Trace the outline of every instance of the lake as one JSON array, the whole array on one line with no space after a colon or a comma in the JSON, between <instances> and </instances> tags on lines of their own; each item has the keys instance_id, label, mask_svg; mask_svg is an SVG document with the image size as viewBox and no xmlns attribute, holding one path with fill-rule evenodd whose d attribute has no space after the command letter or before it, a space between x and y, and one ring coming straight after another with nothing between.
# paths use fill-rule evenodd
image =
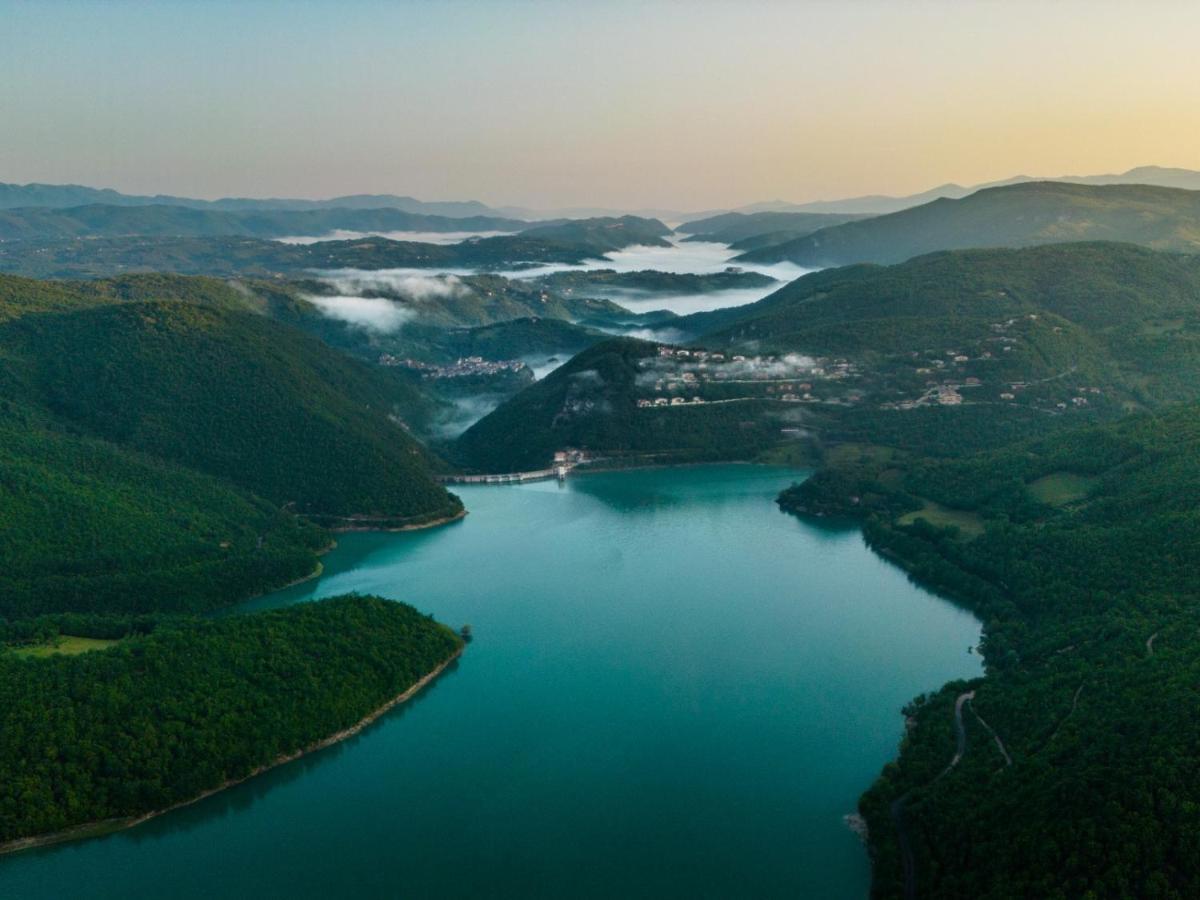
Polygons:
<instances>
[{"instance_id":1,"label":"lake","mask_svg":"<svg viewBox=\"0 0 1200 900\"><path fill-rule=\"evenodd\" d=\"M905 701L950 679L978 675L979 624L971 615L915 586L868 550L858 530L816 527L779 512L772 499L805 473L779 468L732 465L577 475L567 482L460 488L470 515L459 524L420 533L344 535L320 578L242 606L259 609L353 591L404 599L454 627L470 622L476 637L462 659L432 686L355 737L177 812L103 838L28 852L0 860L0 895L6 898L251 897L866 897L869 881L868 856L842 820L898 747Z\"/></svg>"}]
</instances>

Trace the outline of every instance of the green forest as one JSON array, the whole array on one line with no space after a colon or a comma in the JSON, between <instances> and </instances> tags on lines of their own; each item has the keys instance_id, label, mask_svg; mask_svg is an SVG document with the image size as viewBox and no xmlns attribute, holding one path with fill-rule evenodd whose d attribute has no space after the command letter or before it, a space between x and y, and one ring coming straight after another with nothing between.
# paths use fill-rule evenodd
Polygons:
<instances>
[{"instance_id":1,"label":"green forest","mask_svg":"<svg viewBox=\"0 0 1200 900\"><path fill-rule=\"evenodd\" d=\"M349 727L409 687L461 649L457 636L408 606L375 598L345 598L269 612L212 619L195 617L319 572L319 555L333 541L328 529L422 525L461 515L462 504L433 480L434 459L401 420L413 388L386 370L369 367L270 315L270 300L213 279L154 275L73 284L0 277L0 669L0 843L103 820L133 817L194 798Z\"/></svg>"},{"instance_id":2,"label":"green forest","mask_svg":"<svg viewBox=\"0 0 1200 900\"><path fill-rule=\"evenodd\" d=\"M1200 889L1195 865L1200 786L1193 760L1200 738L1191 710L1197 702L1200 625L1194 604L1200 592L1200 407L1184 405L1107 424L1069 430L995 450L939 460L866 446L840 448L814 478L782 494L780 504L797 514L858 517L876 551L907 568L913 578L971 608L985 623L986 678L971 684L950 684L906 708L910 724L898 762L889 765L861 803L876 860L875 897L904 897L906 854L915 873L916 897L1191 897ZM967 750L960 763L941 776L955 751L955 697L974 689L965 720Z\"/></svg>"},{"instance_id":3,"label":"green forest","mask_svg":"<svg viewBox=\"0 0 1200 900\"><path fill-rule=\"evenodd\" d=\"M0 650L0 778L6 787L0 796L0 845L21 838L164 809L251 774L355 724L409 688L456 653L463 645L454 633L405 604L379 598L348 596L245 616L196 619L160 615L121 622L132 630L120 634L104 627L108 619L38 620L31 624L41 637L61 626L121 638L107 650L25 659L14 649Z\"/></svg>"}]
</instances>

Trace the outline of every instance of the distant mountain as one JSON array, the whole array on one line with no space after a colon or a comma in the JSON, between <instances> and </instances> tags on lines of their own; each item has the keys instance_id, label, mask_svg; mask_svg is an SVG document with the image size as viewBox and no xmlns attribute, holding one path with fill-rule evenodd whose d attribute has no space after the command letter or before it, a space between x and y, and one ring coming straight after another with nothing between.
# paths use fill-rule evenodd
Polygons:
<instances>
[{"instance_id":1,"label":"distant mountain","mask_svg":"<svg viewBox=\"0 0 1200 900\"><path fill-rule=\"evenodd\" d=\"M455 244L397 241L377 236L302 244L285 244L270 240L238 236L166 237L140 236L79 238L47 240L0 241L0 271L40 278L80 278L107 277L128 272L164 272L221 276L302 277L313 270L352 268L375 270L390 268L507 268L540 263L576 264L605 257L606 253L633 245L668 246L669 229L659 221L626 217L619 219L583 220L546 225L515 234L465 240Z\"/></svg>"},{"instance_id":2,"label":"distant mountain","mask_svg":"<svg viewBox=\"0 0 1200 900\"><path fill-rule=\"evenodd\" d=\"M757 263L787 261L809 268L844 265L861 262L894 263L937 250L1030 245L1069 241L1123 241L1165 250L1200 251L1200 192L1141 185L1092 186L1054 182L1033 182L985 189L958 200L942 198L911 209L823 229L807 236L745 253L734 260Z\"/></svg>"},{"instance_id":3,"label":"distant mountain","mask_svg":"<svg viewBox=\"0 0 1200 900\"><path fill-rule=\"evenodd\" d=\"M145 205L131 206L93 204L66 208L29 207L0 210L0 241L54 239L72 237L150 236L159 237L240 236L269 238L296 236L319 237L339 230L367 232L516 232L529 227L527 222L488 216L456 218L418 214L390 208L228 211L173 205Z\"/></svg>"},{"instance_id":4,"label":"distant mountain","mask_svg":"<svg viewBox=\"0 0 1200 900\"><path fill-rule=\"evenodd\" d=\"M768 243L778 243L803 236L821 229L865 217L860 215L769 211L752 213L732 212L686 222L677 226L676 230L691 236L687 240L710 241L734 245L744 241L771 235L773 239Z\"/></svg>"},{"instance_id":5,"label":"distant mountain","mask_svg":"<svg viewBox=\"0 0 1200 900\"><path fill-rule=\"evenodd\" d=\"M673 462L747 458L778 440L780 422L764 412L764 403L713 403L658 410L640 408L637 401L647 392L646 379L653 385L653 365L657 355L655 344L619 337L588 348L542 379L517 394L463 433L453 449L464 464L491 472L541 468L549 463L555 451L569 446L591 450L615 461L627 457L644 462L654 459Z\"/></svg>"},{"instance_id":6,"label":"distant mountain","mask_svg":"<svg viewBox=\"0 0 1200 900\"><path fill-rule=\"evenodd\" d=\"M66 208L96 204L123 206L165 205L217 210L236 211L347 209L373 209L390 208L416 214L460 218L476 216L499 216L495 210L477 201L421 201L411 197L386 194L356 194L321 200L273 198L222 198L215 201L165 195L146 196L125 194L111 189L100 189L77 185L24 184L0 183L0 209L29 207Z\"/></svg>"},{"instance_id":7,"label":"distant mountain","mask_svg":"<svg viewBox=\"0 0 1200 900\"><path fill-rule=\"evenodd\" d=\"M736 212L751 214L764 211L781 212L842 213L878 215L894 212L927 203L940 198L958 199L984 189L1038 181L1048 181L1092 185L1143 184L1200 191L1200 171L1187 169L1152 166L1141 166L1122 173L1085 176L1038 177L1021 175L996 181L969 186L949 183L918 193L904 196L870 195L833 200L798 203L779 200L753 204L737 208Z\"/></svg>"},{"instance_id":8,"label":"distant mountain","mask_svg":"<svg viewBox=\"0 0 1200 900\"><path fill-rule=\"evenodd\" d=\"M1200 310L1200 255L1159 252L1129 244L1071 242L1016 249L977 249L933 253L890 266L855 265L807 274L756 303L677 318L674 325L688 332L711 336L719 331L722 335L769 342L772 346L798 349L796 335L836 326L849 337L853 323L888 319L953 318L978 315L990 320L1000 316L1042 312L1068 317L1098 329L1126 329L1148 318L1178 316ZM896 334L872 343L865 335L854 342L863 349L890 350Z\"/></svg>"}]
</instances>

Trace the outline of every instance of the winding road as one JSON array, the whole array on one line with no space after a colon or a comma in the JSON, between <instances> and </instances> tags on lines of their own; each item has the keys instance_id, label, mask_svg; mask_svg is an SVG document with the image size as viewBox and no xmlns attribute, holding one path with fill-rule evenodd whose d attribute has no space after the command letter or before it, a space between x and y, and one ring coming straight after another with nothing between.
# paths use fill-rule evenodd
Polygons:
<instances>
[{"instance_id":1,"label":"winding road","mask_svg":"<svg viewBox=\"0 0 1200 900\"><path fill-rule=\"evenodd\" d=\"M896 829L903 870L904 896L907 900L916 900L916 872L915 859L904 819L904 806L917 788L912 788L892 803L890 810ZM955 712L956 750L950 762L926 787L934 785L951 771L962 760L967 748L967 736L963 723L962 706L974 698L974 690L959 694L955 703ZM1007 760L1008 756L1001 744L1001 748Z\"/></svg>"}]
</instances>

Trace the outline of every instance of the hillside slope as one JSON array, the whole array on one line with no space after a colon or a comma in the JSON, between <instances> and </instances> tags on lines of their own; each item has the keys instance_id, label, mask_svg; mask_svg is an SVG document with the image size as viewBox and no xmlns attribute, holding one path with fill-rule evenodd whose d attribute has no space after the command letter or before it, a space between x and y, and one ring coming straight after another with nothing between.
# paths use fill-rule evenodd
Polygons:
<instances>
[{"instance_id":1,"label":"hillside slope","mask_svg":"<svg viewBox=\"0 0 1200 900\"><path fill-rule=\"evenodd\" d=\"M0 559L0 620L64 611L99 612L200 611L271 589L311 573L317 564L314 552L328 540L318 529L221 480L101 441L67 433L31 412L8 406L0 415L0 495Z\"/></svg>"},{"instance_id":2,"label":"hillside slope","mask_svg":"<svg viewBox=\"0 0 1200 900\"><path fill-rule=\"evenodd\" d=\"M942 199L898 212L827 228L804 237L749 252L736 259L749 262L792 262L811 269L865 262L889 264L939 250L991 247L1018 247L1062 241L1122 241L1165 250L1200 251L1200 192L1142 185L1089 186L1051 182L1033 182L982 190L961 199Z\"/></svg>"},{"instance_id":3,"label":"hillside slope","mask_svg":"<svg viewBox=\"0 0 1200 900\"><path fill-rule=\"evenodd\" d=\"M731 212L686 222L678 226L676 230L688 234L687 240L712 241L734 245L745 240L769 234L788 234L794 239L825 228L864 218L861 214L844 214L792 212L768 212L750 213Z\"/></svg>"},{"instance_id":4,"label":"hillside slope","mask_svg":"<svg viewBox=\"0 0 1200 900\"><path fill-rule=\"evenodd\" d=\"M458 440L455 449L465 464L488 471L514 471L545 467L559 449L578 448L606 457L612 465L623 461L670 462L747 458L777 440L781 420L774 404L764 402L708 404L662 409L642 408L638 402L654 379L656 345L630 339L613 339L593 346L509 400L467 430Z\"/></svg>"},{"instance_id":5,"label":"hillside slope","mask_svg":"<svg viewBox=\"0 0 1200 900\"><path fill-rule=\"evenodd\" d=\"M889 267L855 266L807 275L754 305L677 319L674 324L709 345L816 354L843 354L875 366L909 370L936 368L935 377L972 377L993 383L1032 382L1070 369L1141 403L1192 398L1200 371L1200 257L1156 252L1129 245L1072 243L1015 250L983 250L933 254ZM947 357L947 347L968 358L962 365ZM907 391L928 379L914 379Z\"/></svg>"},{"instance_id":6,"label":"hillside slope","mask_svg":"<svg viewBox=\"0 0 1200 900\"><path fill-rule=\"evenodd\" d=\"M291 328L260 315L203 304L160 301L97 306L66 313L26 314L0 326L0 353L7 362L2 375L13 393L89 434L226 479L269 500L335 525L359 514L392 525L456 515L461 505L432 480L425 451L392 418L396 388L386 374L371 370Z\"/></svg>"}]
</instances>

